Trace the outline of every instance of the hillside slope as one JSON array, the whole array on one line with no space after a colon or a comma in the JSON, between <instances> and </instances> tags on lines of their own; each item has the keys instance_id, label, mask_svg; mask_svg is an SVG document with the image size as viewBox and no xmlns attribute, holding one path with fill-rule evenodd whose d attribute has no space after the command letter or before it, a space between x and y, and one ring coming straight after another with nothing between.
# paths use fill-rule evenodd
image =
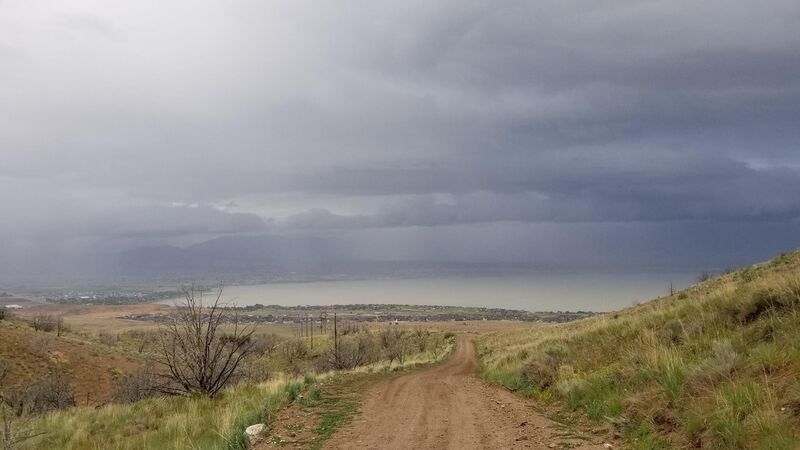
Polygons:
<instances>
[{"instance_id":1,"label":"hillside slope","mask_svg":"<svg viewBox=\"0 0 800 450\"><path fill-rule=\"evenodd\" d=\"M592 421L624 439L631 448L800 449L800 253L784 254L770 261L705 281L684 291L618 312L561 325L538 325L526 330L495 333L478 338L483 377L540 400L569 419Z\"/></svg>"},{"instance_id":2,"label":"hillside slope","mask_svg":"<svg viewBox=\"0 0 800 450\"><path fill-rule=\"evenodd\" d=\"M114 348L99 343L79 334L71 333L58 337L55 332L35 331L22 319L7 319L0 321L0 363L9 371L4 381L6 388L21 387L43 379L52 374L66 375L74 391L76 403L80 405L98 405L106 403L111 400L113 379L136 368L140 362Z\"/></svg>"},{"instance_id":3,"label":"hillside slope","mask_svg":"<svg viewBox=\"0 0 800 450\"><path fill-rule=\"evenodd\" d=\"M319 374L311 371L311 361L296 353L301 339L284 340L273 352L255 357L243 371L244 378L227 388L214 398L199 395L185 396L158 396L126 404L112 403L101 406L81 406L52 412L32 418L27 422L31 429L43 430L43 434L14 448L103 449L247 449L247 440L243 432L247 426L259 423L270 423L280 409L302 398L306 390L313 390L314 383L361 372L390 374L419 365L434 363L449 354L455 340L445 332L429 339L425 350L411 348L402 363L381 357L351 370L329 371ZM339 335L340 350L356 339L357 334L352 329L347 336ZM329 347L324 342L326 338L318 337L316 351ZM310 351L304 357L309 358L320 354ZM296 360L292 363L287 360L288 355ZM372 339L379 339L379 335L372 335Z\"/></svg>"}]
</instances>

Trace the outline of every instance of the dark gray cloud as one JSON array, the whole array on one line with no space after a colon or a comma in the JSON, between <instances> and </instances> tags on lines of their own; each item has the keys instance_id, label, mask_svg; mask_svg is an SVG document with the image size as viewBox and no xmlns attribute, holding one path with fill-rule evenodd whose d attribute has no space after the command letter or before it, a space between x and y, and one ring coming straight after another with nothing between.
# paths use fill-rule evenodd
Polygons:
<instances>
[{"instance_id":1,"label":"dark gray cloud","mask_svg":"<svg viewBox=\"0 0 800 450\"><path fill-rule=\"evenodd\" d=\"M382 248L373 257L482 259L509 245L505 227L555 226L565 242L578 242L611 223L630 228L613 235L622 240L637 228L643 235L634 248L651 255L665 234L681 244L687 237L664 230L707 236L709 227L779 227L785 247L800 244L784 230L797 228L800 199L800 4L789 0L736 4L719 0L660 2L616 1L599 3L510 1L374 2L320 3L241 0L217 4L170 0L156 5L86 1L0 2L0 211L0 246L23 259L31 248L62 249L65 255L81 249L115 250L151 245L186 245L220 236L255 233L337 239L335 248L358 254L362 245ZM375 245L375 233L408 236L393 250ZM533 250L531 233L520 233L515 247ZM463 237L461 244L434 245L444 234ZM452 253L459 245L472 250Z\"/></svg>"}]
</instances>

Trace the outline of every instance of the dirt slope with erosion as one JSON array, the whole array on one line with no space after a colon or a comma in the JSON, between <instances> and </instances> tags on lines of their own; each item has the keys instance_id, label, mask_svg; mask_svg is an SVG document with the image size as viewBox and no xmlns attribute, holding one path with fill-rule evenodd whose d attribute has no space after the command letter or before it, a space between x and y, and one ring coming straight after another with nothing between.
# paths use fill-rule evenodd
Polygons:
<instances>
[{"instance_id":1,"label":"dirt slope with erosion","mask_svg":"<svg viewBox=\"0 0 800 450\"><path fill-rule=\"evenodd\" d=\"M71 335L58 337L53 333L37 332L20 320L2 320L0 324L0 359L9 366L10 372L5 382L8 387L23 386L39 380L56 371L62 371L69 375L75 392L76 402L80 405L96 405L105 403L111 400L113 378L123 373L133 370L139 363L112 348Z\"/></svg>"}]
</instances>

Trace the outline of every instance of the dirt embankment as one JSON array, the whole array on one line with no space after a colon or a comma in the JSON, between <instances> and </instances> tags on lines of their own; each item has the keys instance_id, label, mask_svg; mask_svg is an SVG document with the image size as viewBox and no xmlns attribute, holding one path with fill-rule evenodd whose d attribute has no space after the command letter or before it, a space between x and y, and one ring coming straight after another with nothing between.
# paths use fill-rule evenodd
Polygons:
<instances>
[{"instance_id":1,"label":"dirt embankment","mask_svg":"<svg viewBox=\"0 0 800 450\"><path fill-rule=\"evenodd\" d=\"M508 391L484 384L477 376L478 366L473 342L462 334L459 338L456 352L447 362L429 369L381 382L370 388L358 415L330 439L323 448L330 449L461 449L554 448L599 449L603 447L558 426L532 409L528 403Z\"/></svg>"}]
</instances>

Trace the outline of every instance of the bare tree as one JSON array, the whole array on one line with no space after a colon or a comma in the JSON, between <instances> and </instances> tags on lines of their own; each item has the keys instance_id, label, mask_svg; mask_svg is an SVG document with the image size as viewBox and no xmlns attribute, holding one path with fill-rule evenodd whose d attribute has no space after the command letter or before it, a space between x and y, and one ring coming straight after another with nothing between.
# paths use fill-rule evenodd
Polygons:
<instances>
[{"instance_id":1,"label":"bare tree","mask_svg":"<svg viewBox=\"0 0 800 450\"><path fill-rule=\"evenodd\" d=\"M337 339L337 344L331 346L324 355L325 359L325 367L338 370L345 370L368 364L375 361L375 344L371 335L367 331L356 335L352 335L345 338Z\"/></svg>"},{"instance_id":2,"label":"bare tree","mask_svg":"<svg viewBox=\"0 0 800 450\"><path fill-rule=\"evenodd\" d=\"M35 353L42 357L48 357L53 348L54 338L50 335L44 334L42 335L37 335L33 338L31 342L31 346Z\"/></svg>"},{"instance_id":3,"label":"bare tree","mask_svg":"<svg viewBox=\"0 0 800 450\"><path fill-rule=\"evenodd\" d=\"M64 318L63 316L59 316L55 318L55 324L57 337L61 337L63 333L69 331L69 328L65 322Z\"/></svg>"},{"instance_id":4,"label":"bare tree","mask_svg":"<svg viewBox=\"0 0 800 450\"><path fill-rule=\"evenodd\" d=\"M138 353L143 353L147 350L154 345L158 343L158 337L157 333L151 331L143 330L132 330L126 333L132 340Z\"/></svg>"},{"instance_id":5,"label":"bare tree","mask_svg":"<svg viewBox=\"0 0 800 450\"><path fill-rule=\"evenodd\" d=\"M413 332L414 343L415 343L420 353L425 352L428 347L429 343L428 343L430 335L431 334L429 330L426 330L421 327L417 327Z\"/></svg>"},{"instance_id":6,"label":"bare tree","mask_svg":"<svg viewBox=\"0 0 800 450\"><path fill-rule=\"evenodd\" d=\"M394 361L403 364L408 352L409 342L405 332L398 329L387 329L380 332L380 344L390 364Z\"/></svg>"},{"instance_id":7,"label":"bare tree","mask_svg":"<svg viewBox=\"0 0 800 450\"><path fill-rule=\"evenodd\" d=\"M240 325L237 312L230 314L220 303L223 287L219 287L216 297L210 305L204 306L201 292L192 287L183 287L185 300L171 319L163 328L160 337L160 353L158 361L166 370L166 377L169 382L160 387L161 391L169 394L184 394L199 393L213 397L219 392L234 378L241 362L251 354L253 327ZM220 326L229 322L232 327L231 333L224 333Z\"/></svg>"},{"instance_id":8,"label":"bare tree","mask_svg":"<svg viewBox=\"0 0 800 450\"><path fill-rule=\"evenodd\" d=\"M3 388L7 386L6 379L10 373L10 365L3 360L0 360L0 445L5 450L14 450L18 445L43 433L34 431L29 417L21 417L13 413L9 396L4 392Z\"/></svg>"},{"instance_id":9,"label":"bare tree","mask_svg":"<svg viewBox=\"0 0 800 450\"><path fill-rule=\"evenodd\" d=\"M48 314L38 313L33 316L30 322L31 326L37 331L51 332L56 329L56 320L54 316Z\"/></svg>"},{"instance_id":10,"label":"bare tree","mask_svg":"<svg viewBox=\"0 0 800 450\"><path fill-rule=\"evenodd\" d=\"M12 414L7 405L0 400L0 444L4 450L13 450L26 441L45 433L37 432L32 425L29 417L18 417Z\"/></svg>"},{"instance_id":11,"label":"bare tree","mask_svg":"<svg viewBox=\"0 0 800 450\"><path fill-rule=\"evenodd\" d=\"M302 339L293 339L285 342L281 348L281 352L286 361L290 365L295 362L306 359L308 355L308 349L305 343Z\"/></svg>"},{"instance_id":12,"label":"bare tree","mask_svg":"<svg viewBox=\"0 0 800 450\"><path fill-rule=\"evenodd\" d=\"M114 381L112 398L116 401L123 403L131 403L153 397L159 394L158 386L159 388L158 376L151 366L143 366L134 371L124 375L119 379Z\"/></svg>"},{"instance_id":13,"label":"bare tree","mask_svg":"<svg viewBox=\"0 0 800 450\"><path fill-rule=\"evenodd\" d=\"M101 330L98 334L98 340L103 344L109 346L115 346L119 340L119 336L112 332L105 330Z\"/></svg>"},{"instance_id":14,"label":"bare tree","mask_svg":"<svg viewBox=\"0 0 800 450\"><path fill-rule=\"evenodd\" d=\"M253 336L253 352L258 355L263 356L269 356L277 349L282 340L276 333L272 333L257 336Z\"/></svg>"},{"instance_id":15,"label":"bare tree","mask_svg":"<svg viewBox=\"0 0 800 450\"><path fill-rule=\"evenodd\" d=\"M306 362L309 355L309 350L305 342L301 337L297 339L292 339L285 342L281 345L281 353L286 362L289 372L294 375L300 375L306 368Z\"/></svg>"},{"instance_id":16,"label":"bare tree","mask_svg":"<svg viewBox=\"0 0 800 450\"><path fill-rule=\"evenodd\" d=\"M35 414L41 414L55 410L65 409L76 405L75 394L71 385L71 378L68 373L59 370L52 373L43 379L25 386L3 392L3 402L15 416L20 417Z\"/></svg>"},{"instance_id":17,"label":"bare tree","mask_svg":"<svg viewBox=\"0 0 800 450\"><path fill-rule=\"evenodd\" d=\"M357 323L353 321L346 321L344 322L340 322L338 326L338 335L343 336L362 333L367 331L367 327L365 325Z\"/></svg>"}]
</instances>

